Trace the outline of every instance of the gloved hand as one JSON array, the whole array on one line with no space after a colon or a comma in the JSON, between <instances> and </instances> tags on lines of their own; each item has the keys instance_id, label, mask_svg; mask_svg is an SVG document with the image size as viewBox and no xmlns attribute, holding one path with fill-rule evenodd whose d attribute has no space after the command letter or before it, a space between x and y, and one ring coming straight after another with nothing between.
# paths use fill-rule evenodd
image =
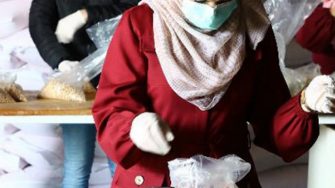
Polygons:
<instances>
[{"instance_id":1,"label":"gloved hand","mask_svg":"<svg viewBox=\"0 0 335 188\"><path fill-rule=\"evenodd\" d=\"M144 112L135 117L132 123L130 133L130 137L134 144L140 149L144 151L160 155L166 155L170 151L171 147L169 144L174 138L174 136L170 129L168 125L161 120L156 113L148 112Z\"/></svg>"},{"instance_id":2,"label":"gloved hand","mask_svg":"<svg viewBox=\"0 0 335 188\"><path fill-rule=\"evenodd\" d=\"M62 72L68 72L70 71L79 65L79 63L80 62L76 61L65 60L61 62L58 66L59 71Z\"/></svg>"},{"instance_id":3,"label":"gloved hand","mask_svg":"<svg viewBox=\"0 0 335 188\"><path fill-rule=\"evenodd\" d=\"M322 113L334 113L335 111L335 83L333 79L329 76L323 75L319 76L316 76L305 89L302 93L301 102L301 107L307 112L314 111Z\"/></svg>"},{"instance_id":4,"label":"gloved hand","mask_svg":"<svg viewBox=\"0 0 335 188\"><path fill-rule=\"evenodd\" d=\"M59 20L57 25L55 33L57 38L58 42L67 44L68 43L72 42L72 41L77 30L78 30L86 24L88 17L87 18L87 13L85 9L81 9L83 10L79 10Z\"/></svg>"}]
</instances>

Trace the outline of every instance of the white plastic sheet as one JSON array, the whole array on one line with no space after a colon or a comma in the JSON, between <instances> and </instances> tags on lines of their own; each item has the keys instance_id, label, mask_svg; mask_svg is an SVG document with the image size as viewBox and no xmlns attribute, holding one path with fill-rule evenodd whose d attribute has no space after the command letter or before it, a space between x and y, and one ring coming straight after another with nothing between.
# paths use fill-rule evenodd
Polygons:
<instances>
[{"instance_id":1,"label":"white plastic sheet","mask_svg":"<svg viewBox=\"0 0 335 188\"><path fill-rule=\"evenodd\" d=\"M301 68L291 69L286 67L285 61L286 53L287 46L296 34L300 27L304 24L304 20L310 15L320 2L321 1L309 0L267 0L264 2L264 6L269 16L275 36L277 44L278 52L278 56L280 64L281 70L289 87L292 96L297 94L301 89L305 87L314 76L320 74L320 70L318 65L312 64L304 66Z\"/></svg>"},{"instance_id":2,"label":"white plastic sheet","mask_svg":"<svg viewBox=\"0 0 335 188\"><path fill-rule=\"evenodd\" d=\"M267 0L264 2L264 6L268 14L274 30L275 31L282 36L282 40L284 40L286 45L290 42L295 35L299 28L303 25L304 21L320 3L320 1L310 0Z\"/></svg>"},{"instance_id":3,"label":"white plastic sheet","mask_svg":"<svg viewBox=\"0 0 335 188\"><path fill-rule=\"evenodd\" d=\"M122 15L117 16L117 17L105 20L106 21L99 22L96 24L87 29L86 30L91 40L93 41L97 48L102 48L107 47L115 30L120 20Z\"/></svg>"}]
</instances>

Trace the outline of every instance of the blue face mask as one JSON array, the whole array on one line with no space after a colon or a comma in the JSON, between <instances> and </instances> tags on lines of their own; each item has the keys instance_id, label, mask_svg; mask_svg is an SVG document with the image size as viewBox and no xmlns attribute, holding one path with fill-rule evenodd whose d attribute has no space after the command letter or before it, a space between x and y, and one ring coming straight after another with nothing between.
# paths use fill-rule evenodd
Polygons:
<instances>
[{"instance_id":1,"label":"blue face mask","mask_svg":"<svg viewBox=\"0 0 335 188\"><path fill-rule=\"evenodd\" d=\"M232 13L237 7L237 0L233 0L225 3L222 3L216 6L217 7L212 7L206 4L202 3L195 2L192 0L183 0L182 3L182 11L187 20L193 24L195 26L201 29L208 30L216 30L229 18Z\"/></svg>"}]
</instances>

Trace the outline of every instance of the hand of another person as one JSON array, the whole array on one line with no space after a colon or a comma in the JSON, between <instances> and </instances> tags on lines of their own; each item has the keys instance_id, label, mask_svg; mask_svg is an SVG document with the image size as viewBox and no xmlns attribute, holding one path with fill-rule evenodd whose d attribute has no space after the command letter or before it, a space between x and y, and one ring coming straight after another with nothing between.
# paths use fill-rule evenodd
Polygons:
<instances>
[{"instance_id":1,"label":"hand of another person","mask_svg":"<svg viewBox=\"0 0 335 188\"><path fill-rule=\"evenodd\" d=\"M75 34L77 31L78 30L86 24L87 20L87 13L85 9L81 9L83 10L79 10L59 20L58 24L57 25L55 33L57 38L58 42L67 44L68 43L72 42L73 39Z\"/></svg>"},{"instance_id":2,"label":"hand of another person","mask_svg":"<svg viewBox=\"0 0 335 188\"><path fill-rule=\"evenodd\" d=\"M140 149L144 151L160 155L166 155L170 151L171 147L169 143L174 139L174 136L170 129L168 125L162 121L156 113L148 112L144 112L135 117L132 123L130 133L130 137L134 144Z\"/></svg>"},{"instance_id":3,"label":"hand of another person","mask_svg":"<svg viewBox=\"0 0 335 188\"><path fill-rule=\"evenodd\" d=\"M305 112L315 111L321 113L334 113L335 111L335 83L331 76L322 75L320 76L316 76L305 89L302 93L301 101L301 105Z\"/></svg>"},{"instance_id":4,"label":"hand of another person","mask_svg":"<svg viewBox=\"0 0 335 188\"><path fill-rule=\"evenodd\" d=\"M58 66L59 71L62 72L68 72L72 70L80 64L78 63L80 62L76 61L65 60L61 62Z\"/></svg>"}]
</instances>

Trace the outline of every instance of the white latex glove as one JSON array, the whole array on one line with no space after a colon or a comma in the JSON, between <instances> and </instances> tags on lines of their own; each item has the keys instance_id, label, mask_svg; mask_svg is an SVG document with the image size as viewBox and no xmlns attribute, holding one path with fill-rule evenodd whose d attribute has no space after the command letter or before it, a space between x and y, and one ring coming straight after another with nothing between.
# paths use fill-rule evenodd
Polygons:
<instances>
[{"instance_id":1,"label":"white latex glove","mask_svg":"<svg viewBox=\"0 0 335 188\"><path fill-rule=\"evenodd\" d=\"M55 33L59 43L68 43L72 42L74 36L77 30L78 30L86 24L87 20L87 11L86 14L83 12L87 10L79 10L59 20L57 25Z\"/></svg>"},{"instance_id":2,"label":"white latex glove","mask_svg":"<svg viewBox=\"0 0 335 188\"><path fill-rule=\"evenodd\" d=\"M302 96L301 105L305 112L315 111L321 113L334 113L335 111L335 83L331 76L322 75L320 76L316 76L305 89L302 94Z\"/></svg>"},{"instance_id":3,"label":"white latex glove","mask_svg":"<svg viewBox=\"0 0 335 188\"><path fill-rule=\"evenodd\" d=\"M68 72L70 71L79 65L79 63L80 62L76 61L65 60L61 62L58 66L59 71L62 72Z\"/></svg>"},{"instance_id":4,"label":"white latex glove","mask_svg":"<svg viewBox=\"0 0 335 188\"><path fill-rule=\"evenodd\" d=\"M144 112L135 117L132 123L130 133L130 137L134 144L140 149L144 151L160 155L166 155L170 151L171 147L169 144L174 138L174 136L170 129L168 125L161 120L156 113Z\"/></svg>"}]
</instances>

